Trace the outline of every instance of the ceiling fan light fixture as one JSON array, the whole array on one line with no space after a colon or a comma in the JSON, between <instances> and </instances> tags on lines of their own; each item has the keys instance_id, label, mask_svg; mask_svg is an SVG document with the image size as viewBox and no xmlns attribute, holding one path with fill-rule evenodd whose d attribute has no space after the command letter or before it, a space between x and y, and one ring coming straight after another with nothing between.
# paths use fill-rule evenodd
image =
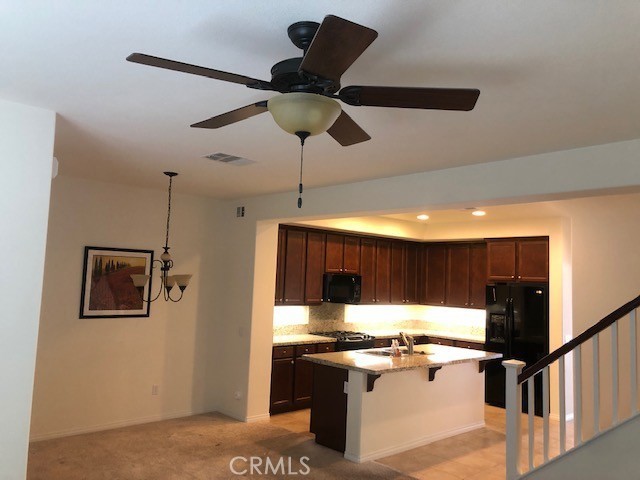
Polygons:
<instances>
[{"instance_id":1,"label":"ceiling fan light fixture","mask_svg":"<svg viewBox=\"0 0 640 480\"><path fill-rule=\"evenodd\" d=\"M333 124L341 113L341 108L338 102L323 95L303 92L294 92L279 95L268 100L267 108L280 128L289 133L294 135L298 132L307 132L312 136L326 132Z\"/></svg>"}]
</instances>

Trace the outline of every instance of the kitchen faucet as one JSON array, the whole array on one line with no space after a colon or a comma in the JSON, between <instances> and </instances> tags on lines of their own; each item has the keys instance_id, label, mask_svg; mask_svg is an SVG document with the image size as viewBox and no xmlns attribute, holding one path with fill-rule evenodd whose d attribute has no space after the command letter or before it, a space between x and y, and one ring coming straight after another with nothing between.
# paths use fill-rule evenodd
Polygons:
<instances>
[{"instance_id":1,"label":"kitchen faucet","mask_svg":"<svg viewBox=\"0 0 640 480\"><path fill-rule=\"evenodd\" d=\"M404 332L400 332L400 335L403 340L403 341L407 347L409 356L414 354L414 340L413 336L405 334Z\"/></svg>"}]
</instances>

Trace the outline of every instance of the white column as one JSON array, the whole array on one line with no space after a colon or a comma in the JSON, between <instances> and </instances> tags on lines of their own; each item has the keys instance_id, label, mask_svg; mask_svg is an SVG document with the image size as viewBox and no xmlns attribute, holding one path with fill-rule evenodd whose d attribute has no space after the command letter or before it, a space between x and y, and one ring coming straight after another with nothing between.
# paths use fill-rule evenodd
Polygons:
<instances>
[{"instance_id":1,"label":"white column","mask_svg":"<svg viewBox=\"0 0 640 480\"><path fill-rule=\"evenodd\" d=\"M520 476L521 425L521 411L522 399L521 388L518 382L517 378L526 364L524 362L516 360L506 360L501 363L506 369L506 381L505 385L506 407L506 458L507 480L517 480Z\"/></svg>"},{"instance_id":2,"label":"white column","mask_svg":"<svg viewBox=\"0 0 640 480\"><path fill-rule=\"evenodd\" d=\"M26 471L37 340L40 315L52 170L55 121L54 112L0 100L0 164L2 168L0 179L0 222L2 229L0 236L0 250L2 254L2 274L0 278L0 304L2 308L0 315L0 378L2 382L0 398L0 479L25 479Z\"/></svg>"}]
</instances>

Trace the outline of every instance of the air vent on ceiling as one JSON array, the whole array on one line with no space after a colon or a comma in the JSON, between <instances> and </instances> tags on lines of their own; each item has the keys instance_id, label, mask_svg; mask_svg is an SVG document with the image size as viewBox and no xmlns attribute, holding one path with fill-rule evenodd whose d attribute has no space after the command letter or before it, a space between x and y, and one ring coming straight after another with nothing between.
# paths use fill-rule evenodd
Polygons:
<instances>
[{"instance_id":1,"label":"air vent on ceiling","mask_svg":"<svg viewBox=\"0 0 640 480\"><path fill-rule=\"evenodd\" d=\"M219 152L206 155L202 158L207 158L214 161L238 166L250 164L255 162L254 160L250 160L245 158L227 154Z\"/></svg>"}]
</instances>

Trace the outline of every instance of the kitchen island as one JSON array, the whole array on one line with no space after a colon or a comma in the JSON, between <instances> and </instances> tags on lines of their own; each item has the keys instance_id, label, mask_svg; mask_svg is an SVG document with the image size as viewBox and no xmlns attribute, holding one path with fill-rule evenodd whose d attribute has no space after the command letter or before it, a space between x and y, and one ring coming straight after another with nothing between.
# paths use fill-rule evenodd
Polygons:
<instances>
[{"instance_id":1,"label":"kitchen island","mask_svg":"<svg viewBox=\"0 0 640 480\"><path fill-rule=\"evenodd\" d=\"M484 426L484 363L502 357L495 353L431 344L415 346L414 356L389 357L383 348L304 355L303 359L314 363L314 382L311 415L311 432L316 435L316 442L342 452L347 459L357 462L364 462L410 449Z\"/></svg>"}]
</instances>

